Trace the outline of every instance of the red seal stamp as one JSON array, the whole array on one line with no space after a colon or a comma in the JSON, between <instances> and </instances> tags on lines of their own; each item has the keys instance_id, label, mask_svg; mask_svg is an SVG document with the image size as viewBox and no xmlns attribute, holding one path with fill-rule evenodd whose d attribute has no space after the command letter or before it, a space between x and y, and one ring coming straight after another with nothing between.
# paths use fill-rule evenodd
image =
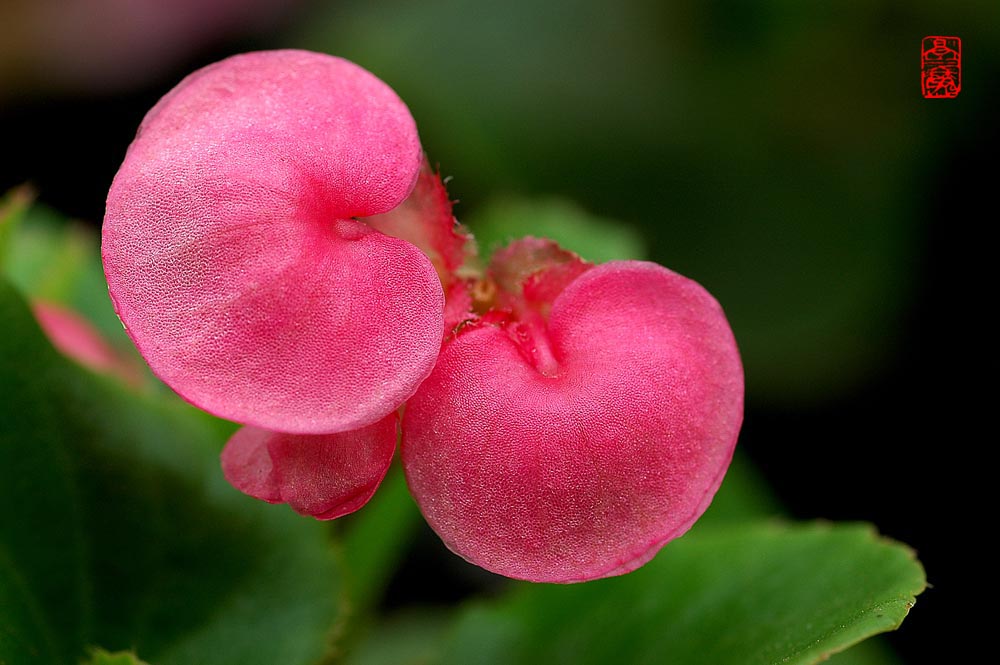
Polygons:
<instances>
[{"instance_id":1,"label":"red seal stamp","mask_svg":"<svg viewBox=\"0 0 1000 665\"><path fill-rule=\"evenodd\" d=\"M959 94L961 87L961 39L954 36L928 36L922 39L921 58L921 75L922 93L925 98L954 98Z\"/></svg>"}]
</instances>

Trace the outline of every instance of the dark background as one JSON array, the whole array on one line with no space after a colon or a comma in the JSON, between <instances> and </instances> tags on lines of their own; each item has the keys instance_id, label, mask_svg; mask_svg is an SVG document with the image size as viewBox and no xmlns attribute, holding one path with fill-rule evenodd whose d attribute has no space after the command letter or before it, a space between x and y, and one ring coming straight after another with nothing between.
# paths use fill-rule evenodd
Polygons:
<instances>
[{"instance_id":1,"label":"dark background","mask_svg":"<svg viewBox=\"0 0 1000 665\"><path fill-rule=\"evenodd\" d=\"M44 204L97 226L108 186L145 111L187 72L232 53L261 48L302 47L349 57L388 81L411 107L430 157L449 175L458 217L472 226L496 198L559 197L636 229L647 242L649 257L702 282L724 305L743 350L747 373L747 413L740 444L794 517L871 521L886 535L915 547L932 584L890 642L906 662L957 662L979 642L968 602L988 577L990 451L997 439L986 421L996 397L993 306L1000 66L1000 4L993 2L630 1L612 7L590 0L550 3L516 0L501 6L455 1L203 3L214 7L169 18L163 8L123 13L119 2L77 0L57 22L42 10L53 3L3 0L0 33L0 190L30 181ZM919 89L920 38L937 33L963 38L963 91L955 100L924 100ZM389 602L453 599L470 590L468 579L395 585ZM94 34L71 38L65 22Z\"/></svg>"}]
</instances>

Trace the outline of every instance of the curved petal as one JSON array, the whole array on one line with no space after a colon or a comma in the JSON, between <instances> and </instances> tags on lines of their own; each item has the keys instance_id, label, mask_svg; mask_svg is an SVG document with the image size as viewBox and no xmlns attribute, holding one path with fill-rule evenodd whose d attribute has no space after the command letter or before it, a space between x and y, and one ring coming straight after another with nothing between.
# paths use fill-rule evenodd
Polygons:
<instances>
[{"instance_id":1,"label":"curved petal","mask_svg":"<svg viewBox=\"0 0 1000 665\"><path fill-rule=\"evenodd\" d=\"M230 484L243 493L270 503L282 503L281 492L277 482L267 444L273 433L259 428L247 426L240 429L229 439L221 454L221 464L224 476Z\"/></svg>"},{"instance_id":2,"label":"curved petal","mask_svg":"<svg viewBox=\"0 0 1000 665\"><path fill-rule=\"evenodd\" d=\"M388 470L397 442L397 415L393 413L380 421L362 429L330 435L313 436L278 434L272 436L268 443L282 497L297 512L321 519L333 519L357 510L371 498Z\"/></svg>"},{"instance_id":3,"label":"curved petal","mask_svg":"<svg viewBox=\"0 0 1000 665\"><path fill-rule=\"evenodd\" d=\"M452 212L452 204L440 175L431 168L425 157L415 188L406 201L388 213L365 218L364 223L386 234L406 240L421 249L434 265L445 292L445 328L449 331L470 317L472 304L470 294L472 276L469 264L476 252L476 246L470 234L459 225Z\"/></svg>"},{"instance_id":4,"label":"curved petal","mask_svg":"<svg viewBox=\"0 0 1000 665\"><path fill-rule=\"evenodd\" d=\"M404 200L414 186L423 156L410 112L390 88L366 71L339 58L301 51L272 51L235 56L190 75L148 113L109 192L101 249L112 300L128 332L155 373L188 401L221 417L272 430L316 434L356 429L380 420L407 399L432 369L443 333L444 293L431 262L411 243L381 234L353 218L387 212Z\"/></svg>"},{"instance_id":5,"label":"curved petal","mask_svg":"<svg viewBox=\"0 0 1000 665\"><path fill-rule=\"evenodd\" d=\"M397 415L393 413L374 424L357 430L327 435L300 435L272 432L251 427L243 427L228 442L222 454L222 467L227 480L242 492L272 503L286 502L298 513L324 520L334 519L359 509L371 498L387 472L395 449L397 437Z\"/></svg>"},{"instance_id":6,"label":"curved petal","mask_svg":"<svg viewBox=\"0 0 1000 665\"><path fill-rule=\"evenodd\" d=\"M435 369L406 407L402 457L410 488L429 523L451 549L473 563L503 575L535 581L573 582L626 573L648 561L665 542L684 533L709 505L731 459L743 415L743 374L733 335L717 302L698 284L655 264L629 261L605 264L581 273L554 299L548 320L511 330L507 323L468 325L443 349ZM521 345L545 346L550 362L541 367Z\"/></svg>"}]
</instances>

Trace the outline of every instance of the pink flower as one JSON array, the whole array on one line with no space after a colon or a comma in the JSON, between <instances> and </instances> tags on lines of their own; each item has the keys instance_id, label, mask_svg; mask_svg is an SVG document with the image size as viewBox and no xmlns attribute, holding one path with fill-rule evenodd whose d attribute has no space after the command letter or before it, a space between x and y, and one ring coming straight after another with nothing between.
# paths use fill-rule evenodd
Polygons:
<instances>
[{"instance_id":1,"label":"pink flower","mask_svg":"<svg viewBox=\"0 0 1000 665\"><path fill-rule=\"evenodd\" d=\"M644 564L668 541L684 533L707 508L730 462L742 419L743 377L738 351L726 319L716 301L698 284L653 263L626 261L592 267L549 241L527 238L495 255L491 273L497 286L496 307L477 323L462 327L444 347L433 372L406 405L402 453L409 486L430 525L453 551L490 571L531 581L573 582L626 573Z\"/></svg>"},{"instance_id":2,"label":"pink flower","mask_svg":"<svg viewBox=\"0 0 1000 665\"><path fill-rule=\"evenodd\" d=\"M110 190L101 247L110 293L118 315L152 370L185 399L214 415L251 425L234 436L223 459L227 478L242 491L269 501L285 501L298 511L328 519L360 507L381 481L396 445L396 411L432 369L444 334L444 294L433 263L413 244L378 232L359 219L391 211L407 198L419 176L423 157L414 121L395 93L370 73L340 58L300 51L272 51L235 56L189 75L148 113Z\"/></svg>"},{"instance_id":3,"label":"pink flower","mask_svg":"<svg viewBox=\"0 0 1000 665\"><path fill-rule=\"evenodd\" d=\"M400 407L432 369L443 334L443 291L432 264L413 244L376 232L358 219L398 207L413 189L423 158L414 122L402 101L383 83L357 65L329 56L299 51L275 51L238 55L189 75L148 113L110 189L104 226L102 252L109 289L119 317L154 372L184 398L215 415L266 429L303 434L338 433L371 425Z\"/></svg>"},{"instance_id":4,"label":"pink flower","mask_svg":"<svg viewBox=\"0 0 1000 665\"><path fill-rule=\"evenodd\" d=\"M103 252L112 300L130 335L155 372L187 400L215 414L248 424L229 441L222 455L223 472L235 488L323 520L337 517L363 506L381 482L394 454L401 405L403 464L410 488L430 524L454 552L491 571L532 581L573 582L626 573L648 561L664 543L684 533L709 505L731 459L742 417L743 375L734 337L717 302L697 284L655 264L630 261L593 266L545 239L526 238L496 253L485 275L475 267L474 245L456 225L444 187L423 158L412 118L392 91L364 70L331 56L280 50L233 57L190 76L149 112L109 193Z\"/></svg>"}]
</instances>

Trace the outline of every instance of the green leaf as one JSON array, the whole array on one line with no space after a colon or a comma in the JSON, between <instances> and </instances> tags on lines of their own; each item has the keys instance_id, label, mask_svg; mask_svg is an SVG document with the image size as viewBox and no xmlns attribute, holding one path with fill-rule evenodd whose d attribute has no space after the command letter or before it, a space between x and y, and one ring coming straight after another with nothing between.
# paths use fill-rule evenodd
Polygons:
<instances>
[{"instance_id":1,"label":"green leaf","mask_svg":"<svg viewBox=\"0 0 1000 665\"><path fill-rule=\"evenodd\" d=\"M738 447L721 486L705 514L698 521L695 528L699 529L709 525L723 525L731 523L744 523L751 520L781 516L785 514L761 475Z\"/></svg>"},{"instance_id":2,"label":"green leaf","mask_svg":"<svg viewBox=\"0 0 1000 665\"><path fill-rule=\"evenodd\" d=\"M326 653L341 610L341 578L327 530L322 525L239 494L224 482L218 463L219 448L233 428L176 400L129 394L113 382L87 372L64 359L47 343L24 302L8 284L0 280L0 319L5 323L0 343L0 479L0 603L4 629L0 634L0 661L8 665L78 662L88 645L99 644L111 649L134 649L156 665L313 663Z\"/></svg>"},{"instance_id":3,"label":"green leaf","mask_svg":"<svg viewBox=\"0 0 1000 665\"><path fill-rule=\"evenodd\" d=\"M123 651L122 652L110 653L102 649L93 649L90 654L90 657L80 665L149 665L144 661L140 660L133 652Z\"/></svg>"},{"instance_id":4,"label":"green leaf","mask_svg":"<svg viewBox=\"0 0 1000 665\"><path fill-rule=\"evenodd\" d=\"M589 214L576 204L564 199L544 199L534 200L510 197L492 200L487 206L465 220L473 232L484 257L489 256L495 249L523 236L544 237L554 239L562 246L595 263L624 259L644 259L647 253L644 241L634 228L621 222L602 218Z\"/></svg>"},{"instance_id":5,"label":"green leaf","mask_svg":"<svg viewBox=\"0 0 1000 665\"><path fill-rule=\"evenodd\" d=\"M746 523L786 515L760 473L738 447L735 455L721 487L707 511L694 527L694 534L708 527L724 527L728 524ZM867 640L831 657L829 662L833 665L892 665L899 662L891 651L877 638Z\"/></svg>"},{"instance_id":6,"label":"green leaf","mask_svg":"<svg viewBox=\"0 0 1000 665\"><path fill-rule=\"evenodd\" d=\"M866 640L842 652L835 654L826 662L832 665L895 665L900 662L892 650L879 638Z\"/></svg>"},{"instance_id":7,"label":"green leaf","mask_svg":"<svg viewBox=\"0 0 1000 665\"><path fill-rule=\"evenodd\" d=\"M607 601L612 611L628 611L635 606L635 589L649 583L668 597L672 590L671 576L686 577L688 563L699 555L683 551L688 540L699 538L700 532L725 533L724 529L736 528L743 534L747 522L783 514L781 509L753 465L738 450L723 484L708 511L688 536L670 546L645 568L627 576L574 587L516 585L512 596L455 612L412 607L382 619L356 644L347 661L351 665L427 665L438 662L460 662L467 656L472 664L545 662L543 657L520 656L525 660L515 660L512 645L525 638L525 623L544 610L532 610L525 615L525 604L531 605L538 596L557 595L551 601L587 617ZM417 520L411 500L399 486L382 496L379 519L363 510L356 519L372 521L348 531L348 559L352 547L358 548L352 556L363 561L372 548L367 539L377 530L383 515L393 515L393 530L400 519ZM886 665L897 661L878 640L868 640L832 657L830 662L840 665ZM864 546L903 560L914 578L923 581L919 567L900 546L884 546L863 529L859 539ZM649 610L644 623L635 626L638 636L656 632L660 614ZM808 531L830 527L782 527L796 537L808 537ZM572 629L582 634L598 630L602 617ZM660 658L658 654L648 662L700 663L709 661ZM660 559L671 556L672 548L682 548L680 558L664 566ZM545 650L546 635L542 634L527 649ZM848 549L852 548L838 529L830 538ZM469 627L470 615L486 612L481 625ZM456 654L456 639L467 639L473 646ZM619 640L631 640L633 627L627 626L616 635ZM386 481L392 487L403 480L397 476ZM808 565L821 562L813 558L798 563ZM769 535L776 527L757 527ZM596 586L596 590L580 595L580 590ZM657 611L667 615L668 608L662 607ZM451 659L441 659L447 649ZM628 581L634 576L640 576L634 584ZM663 629L667 628L668 619L663 619ZM607 662L634 662L616 659ZM379 573L387 574L388 566Z\"/></svg>"},{"instance_id":8,"label":"green leaf","mask_svg":"<svg viewBox=\"0 0 1000 665\"><path fill-rule=\"evenodd\" d=\"M40 665L61 663L55 649L56 637L52 632L40 606L20 571L1 546L0 549L0 663L36 663Z\"/></svg>"},{"instance_id":9,"label":"green leaf","mask_svg":"<svg viewBox=\"0 0 1000 665\"><path fill-rule=\"evenodd\" d=\"M649 565L626 576L572 586L526 585L499 602L475 604L463 613L437 663L533 663L586 665L590 663L711 663L717 665L813 664L870 636L898 627L926 583L922 569L908 548L880 538L867 525L789 524L768 523L737 527L699 529L665 548Z\"/></svg>"}]
</instances>

